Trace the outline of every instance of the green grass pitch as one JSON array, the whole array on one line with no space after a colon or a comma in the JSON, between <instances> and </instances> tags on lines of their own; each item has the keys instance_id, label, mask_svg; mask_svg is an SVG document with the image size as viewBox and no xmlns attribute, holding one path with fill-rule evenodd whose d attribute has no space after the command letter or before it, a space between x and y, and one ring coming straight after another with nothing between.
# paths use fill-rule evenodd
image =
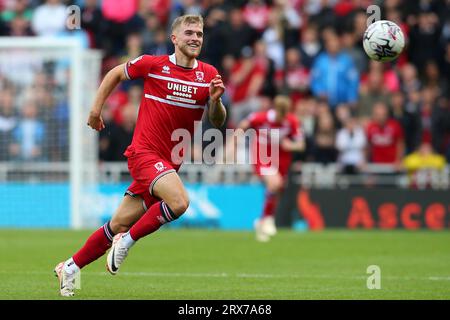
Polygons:
<instances>
[{"instance_id":1,"label":"green grass pitch","mask_svg":"<svg viewBox=\"0 0 450 320\"><path fill-rule=\"evenodd\" d=\"M230 232L211 230L184 230L166 229L144 238L133 247L119 274L114 277L106 273L104 256L81 271L81 290L77 290L75 299L319 299L450 299L450 232L413 231L351 231L329 230L321 232L304 232L282 231L269 243L257 243L252 232ZM62 299L58 294L58 283L52 272L54 266L67 257L83 244L90 231L49 230L11 230L1 229L0 234L0 299ZM367 285L367 269L368 265L378 265L381 269L381 289L368 290Z\"/></svg>"}]
</instances>

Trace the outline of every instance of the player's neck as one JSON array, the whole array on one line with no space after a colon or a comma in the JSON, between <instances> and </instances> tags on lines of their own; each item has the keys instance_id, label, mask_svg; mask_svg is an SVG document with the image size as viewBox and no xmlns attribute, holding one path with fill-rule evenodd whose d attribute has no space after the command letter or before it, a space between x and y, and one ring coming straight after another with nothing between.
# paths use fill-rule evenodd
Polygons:
<instances>
[{"instance_id":1,"label":"player's neck","mask_svg":"<svg viewBox=\"0 0 450 320\"><path fill-rule=\"evenodd\" d=\"M196 63L196 60L197 59L188 57L182 53L178 51L179 52L175 52L176 65L180 66L184 68L194 68L194 67Z\"/></svg>"}]
</instances>

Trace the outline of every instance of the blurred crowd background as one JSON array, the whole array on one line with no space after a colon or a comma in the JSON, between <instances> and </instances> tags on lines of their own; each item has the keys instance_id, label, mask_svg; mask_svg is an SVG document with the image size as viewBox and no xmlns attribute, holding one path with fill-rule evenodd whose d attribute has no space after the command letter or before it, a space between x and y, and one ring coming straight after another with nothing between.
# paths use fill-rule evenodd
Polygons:
<instances>
[{"instance_id":1,"label":"blurred crowd background","mask_svg":"<svg viewBox=\"0 0 450 320\"><path fill-rule=\"evenodd\" d=\"M345 173L356 173L370 163L389 164L398 169L405 168L412 170L422 167L443 168L450 160L450 108L449 104L450 46L450 0L396 0L376 1L354 0L231 0L84 0L74 1L0 0L0 36L71 37L78 39L84 47L102 50L102 75L113 67L143 54L161 55L173 53L173 47L169 39L171 22L181 14L202 14L205 22L205 34L201 60L213 64L221 73L227 88L224 98L229 114L226 127L231 129L252 112L269 108L274 95L285 94L292 98L292 111L299 119L308 144L306 150L296 155L296 159L308 162L339 163ZM30 79L32 94L17 96L17 84L0 71L0 161L19 159L56 161L67 160L68 116L67 95L59 89L53 66L45 66ZM143 87L139 81L130 81L119 86L108 99L103 115L107 128L100 133L99 153L101 161L124 161L123 151L131 141ZM392 20L401 27L407 40L406 48L400 57L392 63L381 63L369 60L362 49L362 38L367 25L366 7L373 4L379 5L382 19ZM66 29L67 9L71 4L81 7L81 29ZM209 128L206 120L204 129Z\"/></svg>"}]
</instances>

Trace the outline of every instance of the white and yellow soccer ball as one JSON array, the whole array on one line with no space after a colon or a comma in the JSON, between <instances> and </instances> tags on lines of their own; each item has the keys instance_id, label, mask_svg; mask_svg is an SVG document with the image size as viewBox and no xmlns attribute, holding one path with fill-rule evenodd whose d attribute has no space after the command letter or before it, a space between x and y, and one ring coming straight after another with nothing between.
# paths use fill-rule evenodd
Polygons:
<instances>
[{"instance_id":1,"label":"white and yellow soccer ball","mask_svg":"<svg viewBox=\"0 0 450 320\"><path fill-rule=\"evenodd\" d=\"M401 53L405 45L405 40L403 32L398 25L391 21L387 20L380 20L370 24L364 34L363 41L363 46L366 53L370 59L383 62L391 61L397 58Z\"/></svg>"}]
</instances>

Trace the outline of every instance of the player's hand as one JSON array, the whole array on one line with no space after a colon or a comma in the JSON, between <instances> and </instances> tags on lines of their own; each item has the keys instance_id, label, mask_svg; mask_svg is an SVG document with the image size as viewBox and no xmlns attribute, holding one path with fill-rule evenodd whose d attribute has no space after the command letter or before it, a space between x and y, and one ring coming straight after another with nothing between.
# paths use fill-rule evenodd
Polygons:
<instances>
[{"instance_id":1,"label":"player's hand","mask_svg":"<svg viewBox=\"0 0 450 320\"><path fill-rule=\"evenodd\" d=\"M282 149L286 151L292 151L293 147L293 143L290 139L286 138L284 138L283 140L282 138L281 145Z\"/></svg>"},{"instance_id":2,"label":"player's hand","mask_svg":"<svg viewBox=\"0 0 450 320\"><path fill-rule=\"evenodd\" d=\"M89 126L93 129L97 131L100 131L105 128L105 126L102 118L101 115L97 115L91 112L88 119L87 124Z\"/></svg>"},{"instance_id":3,"label":"player's hand","mask_svg":"<svg viewBox=\"0 0 450 320\"><path fill-rule=\"evenodd\" d=\"M225 87L222 80L220 75L216 75L214 79L210 82L209 92L211 100L216 101L221 97L225 90Z\"/></svg>"}]
</instances>

